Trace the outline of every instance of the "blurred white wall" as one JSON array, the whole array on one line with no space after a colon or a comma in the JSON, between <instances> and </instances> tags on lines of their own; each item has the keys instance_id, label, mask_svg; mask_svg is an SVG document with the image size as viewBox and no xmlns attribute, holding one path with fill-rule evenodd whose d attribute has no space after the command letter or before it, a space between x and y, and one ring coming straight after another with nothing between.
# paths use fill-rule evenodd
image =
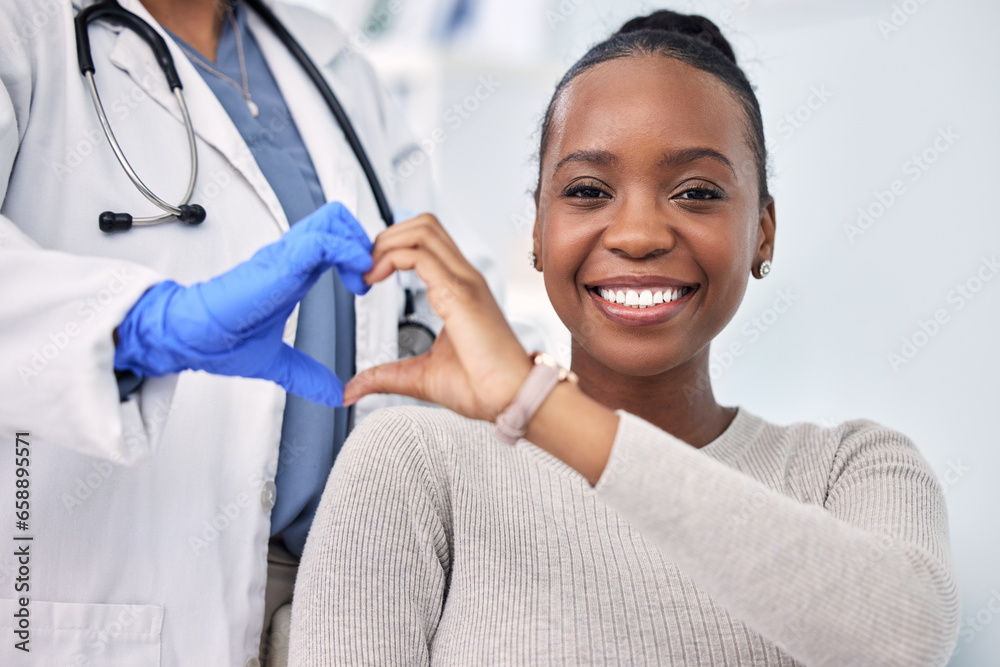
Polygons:
<instances>
[{"instance_id":1,"label":"blurred white wall","mask_svg":"<svg viewBox=\"0 0 1000 667\"><path fill-rule=\"evenodd\" d=\"M550 347L566 358L568 337L548 305L540 277L528 269L538 122L557 79L585 50L634 15L662 7L705 14L721 25L759 92L772 162L778 225L774 271L765 281L753 281L741 311L715 344L714 386L722 403L739 404L771 420L833 422L865 416L901 430L914 439L946 487L965 618L952 666L1000 665L1000 351L1000 250L998 149L1000 145L1000 4L987 0L918 0L819 2L804 0L735 0L663 2L628 0L484 0L467 4L454 30L456 0L300 0L332 14L347 26L408 109L415 134L429 141L440 189L442 219L492 248L508 281L506 305L513 317L541 328ZM783 314L771 309L779 297L792 303ZM740 356L725 354L734 342L742 343Z\"/></svg>"}]
</instances>

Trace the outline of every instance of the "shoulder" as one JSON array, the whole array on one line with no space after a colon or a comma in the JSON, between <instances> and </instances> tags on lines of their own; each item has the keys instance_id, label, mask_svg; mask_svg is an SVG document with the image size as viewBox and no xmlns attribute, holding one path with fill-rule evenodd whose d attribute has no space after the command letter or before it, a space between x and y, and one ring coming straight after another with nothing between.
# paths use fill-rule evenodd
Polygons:
<instances>
[{"instance_id":1,"label":"shoulder","mask_svg":"<svg viewBox=\"0 0 1000 667\"><path fill-rule=\"evenodd\" d=\"M792 467L805 471L823 481L828 493L845 483L880 477L884 479L905 478L933 487L936 483L932 470L911 438L899 431L868 419L855 419L832 425L822 425L804 422L785 425L776 425L757 418L761 426L754 445L757 450L776 449L784 452Z\"/></svg>"},{"instance_id":2,"label":"shoulder","mask_svg":"<svg viewBox=\"0 0 1000 667\"><path fill-rule=\"evenodd\" d=\"M354 430L352 437L363 433L371 435L389 430L405 430L411 437L428 438L449 438L455 435L474 435L478 437L492 432L487 423L466 418L444 408L425 406L398 406L378 409L365 418Z\"/></svg>"},{"instance_id":3,"label":"shoulder","mask_svg":"<svg viewBox=\"0 0 1000 667\"><path fill-rule=\"evenodd\" d=\"M324 44L328 47L336 49L347 47L348 42L347 34L341 26L329 16L306 7L286 2L276 2L269 0L264 1L298 39L311 44Z\"/></svg>"},{"instance_id":4,"label":"shoulder","mask_svg":"<svg viewBox=\"0 0 1000 667\"><path fill-rule=\"evenodd\" d=\"M417 457L424 466L442 470L463 450L481 448L493 442L493 429L488 423L464 418L444 408L407 406L386 408L375 411L356 426L344 446L341 456L399 462Z\"/></svg>"},{"instance_id":5,"label":"shoulder","mask_svg":"<svg viewBox=\"0 0 1000 667\"><path fill-rule=\"evenodd\" d=\"M802 423L785 426L770 426L791 441L799 443L814 443L814 447L820 447L832 456L831 473L836 474L842 472L860 459L914 459L923 460L916 445L908 436L901 432L868 419L854 419L837 424L824 426L810 423Z\"/></svg>"},{"instance_id":6,"label":"shoulder","mask_svg":"<svg viewBox=\"0 0 1000 667\"><path fill-rule=\"evenodd\" d=\"M838 447L830 472L830 487L847 483L862 483L874 479L893 480L923 487L936 492L938 483L933 471L912 439L898 431L869 420L862 419L846 422L838 427L837 434Z\"/></svg>"},{"instance_id":7,"label":"shoulder","mask_svg":"<svg viewBox=\"0 0 1000 667\"><path fill-rule=\"evenodd\" d=\"M73 29L73 20L80 10L92 4L98 0L3 0L0 4L0 24L4 29L0 43L9 46L19 46L36 45L48 50L50 44L71 41L75 56L75 33Z\"/></svg>"},{"instance_id":8,"label":"shoulder","mask_svg":"<svg viewBox=\"0 0 1000 667\"><path fill-rule=\"evenodd\" d=\"M0 15L18 16L23 20L24 24L29 25L36 30L44 30L48 22L58 15L67 12L74 13L80 7L90 4L90 0L5 0L0 6Z\"/></svg>"},{"instance_id":9,"label":"shoulder","mask_svg":"<svg viewBox=\"0 0 1000 667\"><path fill-rule=\"evenodd\" d=\"M465 477L459 470L476 469L486 452L497 447L491 424L461 417L443 408L406 406L387 408L375 411L361 422L352 432L337 458L331 478L335 486L377 496L389 489L431 500L443 522L448 523L456 484Z\"/></svg>"},{"instance_id":10,"label":"shoulder","mask_svg":"<svg viewBox=\"0 0 1000 667\"><path fill-rule=\"evenodd\" d=\"M13 64L12 60L24 59L24 54L51 55L56 49L67 50L71 48L75 51L75 41L71 27L77 8L71 0L3 0L0 4L0 65L5 69Z\"/></svg>"},{"instance_id":11,"label":"shoulder","mask_svg":"<svg viewBox=\"0 0 1000 667\"><path fill-rule=\"evenodd\" d=\"M919 478L919 483L931 488L935 481L931 470L910 438L898 431L867 419L857 419L835 424L820 424L805 422L786 424L772 423L741 408L737 416L725 432L702 450L705 454L746 474L774 489L803 501L818 504L824 504L836 490L850 488L844 482L880 478L884 481L908 476Z\"/></svg>"},{"instance_id":12,"label":"shoulder","mask_svg":"<svg viewBox=\"0 0 1000 667\"><path fill-rule=\"evenodd\" d=\"M374 135L364 136L366 128L380 133L386 131L387 113L382 85L374 68L362 52L369 40L357 29L347 32L328 15L323 15L306 8L280 2L272 2L271 6L275 14L286 26L328 80L335 92L343 91L340 100L360 133L368 142L366 149L371 152Z\"/></svg>"},{"instance_id":13,"label":"shoulder","mask_svg":"<svg viewBox=\"0 0 1000 667\"><path fill-rule=\"evenodd\" d=\"M842 461L859 452L877 450L917 453L916 447L910 438L896 430L867 419L856 419L834 424L823 425L809 422L799 422L783 425L769 422L742 409L739 416L744 420L743 431L753 434L753 443L766 446L779 446L784 449L825 454Z\"/></svg>"}]
</instances>

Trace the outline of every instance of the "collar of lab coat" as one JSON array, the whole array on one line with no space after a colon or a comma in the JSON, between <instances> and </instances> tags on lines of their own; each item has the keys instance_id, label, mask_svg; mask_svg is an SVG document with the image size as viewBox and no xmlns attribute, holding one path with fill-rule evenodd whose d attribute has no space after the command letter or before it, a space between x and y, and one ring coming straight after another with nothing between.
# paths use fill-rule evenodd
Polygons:
<instances>
[{"instance_id":1,"label":"collar of lab coat","mask_svg":"<svg viewBox=\"0 0 1000 667\"><path fill-rule=\"evenodd\" d=\"M326 20L293 21L293 14L308 12L312 15L312 10L293 6L271 0L262 0L286 27L294 22L295 28L290 30L317 66L321 67L329 65L348 45L347 37L344 31L339 28L331 30L331 23ZM263 27L262 22L253 10L248 11L251 21L256 21Z\"/></svg>"},{"instance_id":2,"label":"collar of lab coat","mask_svg":"<svg viewBox=\"0 0 1000 667\"><path fill-rule=\"evenodd\" d=\"M139 0L119 0L121 5L147 22L163 37L171 51L178 74L184 86L183 92L196 135L220 152L249 183L265 204L282 231L287 230L289 223L277 197L258 166L245 142L222 105L194 66L173 40L153 18ZM109 56L110 62L129 75L137 85L181 123L183 119L176 100L149 46L132 31L102 23L102 27L119 34ZM346 45L342 33L337 32L324 39L308 40L321 48L309 50L310 55L319 66L328 65ZM272 42L280 43L250 10L250 25L258 39L267 58L280 57ZM328 200L339 190L345 190L345 185L331 169L318 170L321 183ZM323 146L310 122L306 122L299 130L311 153L316 146ZM282 21L288 9L279 4L266 2ZM296 117L297 125L308 118L305 113ZM288 100L289 91L281 90ZM281 87L282 78L276 77ZM93 3L82 2L83 7Z\"/></svg>"},{"instance_id":3,"label":"collar of lab coat","mask_svg":"<svg viewBox=\"0 0 1000 667\"><path fill-rule=\"evenodd\" d=\"M312 159L313 165L327 201L338 201L357 214L367 233L373 238L383 227L378 217L360 215L358 208L359 189L364 178L358 162L322 96L303 69L279 39L254 12L248 12L247 23L275 77L276 82L287 104L300 135ZM306 36L303 42L310 43L317 41ZM344 99L345 106L349 110L348 100Z\"/></svg>"},{"instance_id":4,"label":"collar of lab coat","mask_svg":"<svg viewBox=\"0 0 1000 667\"><path fill-rule=\"evenodd\" d=\"M296 36L316 64L321 66L329 64L347 45L347 36L341 31L327 31L328 24L324 21L310 22L297 26ZM151 17L139 0L119 0L120 5L138 15L162 32L162 28ZM262 0L263 4L271 9L281 21L287 25L286 20L291 13L302 10L271 0ZM75 12L87 6L98 3L103 0L72 0ZM115 32L122 32L121 26L107 26Z\"/></svg>"}]
</instances>

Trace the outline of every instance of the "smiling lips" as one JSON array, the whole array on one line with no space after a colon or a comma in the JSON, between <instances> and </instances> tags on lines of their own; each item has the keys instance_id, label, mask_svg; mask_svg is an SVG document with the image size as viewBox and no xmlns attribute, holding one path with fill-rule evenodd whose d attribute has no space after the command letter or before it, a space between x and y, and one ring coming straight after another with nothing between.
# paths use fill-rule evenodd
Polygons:
<instances>
[{"instance_id":1,"label":"smiling lips","mask_svg":"<svg viewBox=\"0 0 1000 667\"><path fill-rule=\"evenodd\" d=\"M690 292L693 288L686 286L673 288L635 289L607 287L598 287L594 290L606 301L633 308L642 309L678 300Z\"/></svg>"},{"instance_id":2,"label":"smiling lips","mask_svg":"<svg viewBox=\"0 0 1000 667\"><path fill-rule=\"evenodd\" d=\"M587 288L598 310L607 318L618 324L628 326L648 326L664 323L677 315L691 299L691 295L698 290L698 285L665 284L667 281L658 285L646 279L637 284L615 284L620 281L612 279L604 285L595 285Z\"/></svg>"}]
</instances>

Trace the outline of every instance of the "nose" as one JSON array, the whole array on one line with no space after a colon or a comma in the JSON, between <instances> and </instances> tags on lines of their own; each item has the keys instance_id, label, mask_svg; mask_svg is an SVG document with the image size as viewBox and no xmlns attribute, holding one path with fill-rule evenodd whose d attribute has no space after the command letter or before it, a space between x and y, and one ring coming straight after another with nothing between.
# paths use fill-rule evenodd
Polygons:
<instances>
[{"instance_id":1,"label":"nose","mask_svg":"<svg viewBox=\"0 0 1000 667\"><path fill-rule=\"evenodd\" d=\"M605 248L616 255L631 259L642 259L659 256L675 248L676 238L664 212L653 201L646 205L639 202L626 202L615 214L610 224L603 233L603 243Z\"/></svg>"}]
</instances>

